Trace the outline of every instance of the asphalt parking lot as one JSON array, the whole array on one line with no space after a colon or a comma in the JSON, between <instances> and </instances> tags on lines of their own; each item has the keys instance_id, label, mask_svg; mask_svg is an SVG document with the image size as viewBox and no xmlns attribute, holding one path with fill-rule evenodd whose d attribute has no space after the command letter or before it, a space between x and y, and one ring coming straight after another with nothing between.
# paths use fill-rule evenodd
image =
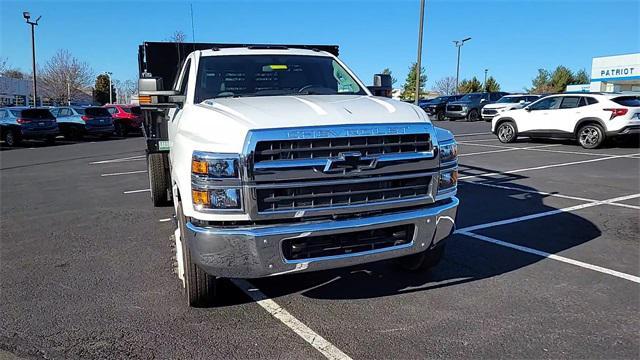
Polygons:
<instances>
[{"instance_id":1,"label":"asphalt parking lot","mask_svg":"<svg viewBox=\"0 0 640 360\"><path fill-rule=\"evenodd\" d=\"M173 269L172 208L153 208L149 197L142 138L25 147L0 151L0 196L2 220L0 224L0 355L41 358L322 358L326 356L359 358L640 358L640 150L634 142L587 151L568 141L522 141L507 145L499 143L489 132L489 123L436 122L454 132L460 144L460 171L458 231L449 241L443 262L429 274L408 274L385 262L339 270L224 283L225 296L216 308L189 309Z\"/></svg>"}]
</instances>

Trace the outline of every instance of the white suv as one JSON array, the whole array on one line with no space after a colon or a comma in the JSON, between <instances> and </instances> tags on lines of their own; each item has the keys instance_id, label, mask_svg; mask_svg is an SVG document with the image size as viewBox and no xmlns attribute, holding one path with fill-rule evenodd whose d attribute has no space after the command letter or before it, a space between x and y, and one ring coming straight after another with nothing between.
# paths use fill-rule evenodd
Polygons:
<instances>
[{"instance_id":1,"label":"white suv","mask_svg":"<svg viewBox=\"0 0 640 360\"><path fill-rule=\"evenodd\" d=\"M585 94L567 93L547 96L521 109L506 111L495 117L492 121L492 132L497 135L499 140L504 143L514 142L518 136L526 136L532 138L576 138L582 147L590 149L600 146L606 138L624 135L640 133L640 96L628 94L583 93Z\"/></svg>"},{"instance_id":2,"label":"white suv","mask_svg":"<svg viewBox=\"0 0 640 360\"><path fill-rule=\"evenodd\" d=\"M527 105L537 100L542 96L538 95L531 95L516 94L512 95L506 95L501 98L495 103L489 104L483 107L481 111L481 115L484 120L488 122L492 120L496 116L497 116L505 111L522 108Z\"/></svg>"}]
</instances>

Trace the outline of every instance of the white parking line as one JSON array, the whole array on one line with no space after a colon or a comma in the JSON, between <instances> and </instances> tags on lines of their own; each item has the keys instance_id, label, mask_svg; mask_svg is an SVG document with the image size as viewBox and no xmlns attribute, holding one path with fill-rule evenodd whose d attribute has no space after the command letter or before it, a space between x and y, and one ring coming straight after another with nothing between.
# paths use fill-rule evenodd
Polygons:
<instances>
[{"instance_id":1,"label":"white parking line","mask_svg":"<svg viewBox=\"0 0 640 360\"><path fill-rule=\"evenodd\" d=\"M503 149L518 150L530 150L535 151L556 153L567 154L572 154L590 156L621 156L633 158L639 154L634 153L630 154L612 154L604 153L582 152L576 151L558 150L540 149L543 147L549 147L547 146L519 147L508 146L502 145L478 144L472 142L458 142L459 144L482 147L486 147ZM554 144L548 146L560 146L564 144Z\"/></svg>"},{"instance_id":2,"label":"white parking line","mask_svg":"<svg viewBox=\"0 0 640 360\"><path fill-rule=\"evenodd\" d=\"M152 190L149 189L142 189L138 190L134 190L126 191L122 192L125 194L130 194L144 192L148 192Z\"/></svg>"},{"instance_id":3,"label":"white parking line","mask_svg":"<svg viewBox=\"0 0 640 360\"><path fill-rule=\"evenodd\" d=\"M288 327L328 359L337 359L350 360L351 358L324 338L315 332L288 312L274 301L270 299L258 289L249 282L243 279L231 279L231 282L243 291L247 295L270 314Z\"/></svg>"},{"instance_id":4,"label":"white parking line","mask_svg":"<svg viewBox=\"0 0 640 360\"><path fill-rule=\"evenodd\" d=\"M489 139L482 139L466 140L458 141L458 144L464 144L476 142L485 142L494 141L498 142L500 141L496 138L493 138Z\"/></svg>"},{"instance_id":5,"label":"white parking line","mask_svg":"<svg viewBox=\"0 0 640 360\"><path fill-rule=\"evenodd\" d=\"M147 173L147 170L142 170L138 171L133 171L125 172L113 173L101 174L101 177L116 176L134 174Z\"/></svg>"},{"instance_id":6,"label":"white parking line","mask_svg":"<svg viewBox=\"0 0 640 360\"><path fill-rule=\"evenodd\" d=\"M454 134L454 137L473 136L482 135L490 135L493 133L489 132L485 132L481 133L476 133L458 134Z\"/></svg>"},{"instance_id":7,"label":"white parking line","mask_svg":"<svg viewBox=\"0 0 640 360\"><path fill-rule=\"evenodd\" d=\"M492 150L479 152L471 153L464 153L457 155L460 157L475 155L487 154L494 153L510 151L521 150L537 149L540 148L549 147L560 146L560 144L554 144L550 145L543 145L528 147L520 148L512 147L496 150Z\"/></svg>"},{"instance_id":8,"label":"white parking line","mask_svg":"<svg viewBox=\"0 0 640 360\"><path fill-rule=\"evenodd\" d=\"M619 158L628 158L632 155L617 155L615 156L610 156L602 158L593 159L578 161L555 164L541 166L535 167L512 170L500 172L486 173L485 174L473 175L459 177L459 180L472 179L470 178L486 177L495 175L499 175L519 173L528 171L545 169L559 167L574 165L579 164L588 163L607 160Z\"/></svg>"},{"instance_id":9,"label":"white parking line","mask_svg":"<svg viewBox=\"0 0 640 360\"><path fill-rule=\"evenodd\" d=\"M147 155L138 155L140 156L136 156L121 158L107 160L92 162L88 164L92 165L98 164L115 163L119 162L136 161L145 160L146 156Z\"/></svg>"},{"instance_id":10,"label":"white parking line","mask_svg":"<svg viewBox=\"0 0 640 360\"><path fill-rule=\"evenodd\" d=\"M552 197L555 197L568 199L587 202L596 202L600 200L598 200L566 195L555 193L533 190L525 189L520 188L494 184L487 183L483 183L467 181L461 181L461 183L503 189L518 192L529 193ZM622 203L612 203L606 203L606 205L610 205L640 210L640 206L631 205Z\"/></svg>"},{"instance_id":11,"label":"white parking line","mask_svg":"<svg viewBox=\"0 0 640 360\"><path fill-rule=\"evenodd\" d=\"M171 218L162 218L164 219L160 219L159 222L168 222L172 220Z\"/></svg>"},{"instance_id":12,"label":"white parking line","mask_svg":"<svg viewBox=\"0 0 640 360\"><path fill-rule=\"evenodd\" d=\"M499 240L494 238L465 231L458 233L483 241L510 248L542 257L551 259L573 265L599 272L617 277L631 281L636 283L640 283L640 277L613 270L579 261L531 248Z\"/></svg>"},{"instance_id":13,"label":"white parking line","mask_svg":"<svg viewBox=\"0 0 640 360\"><path fill-rule=\"evenodd\" d=\"M612 203L640 197L640 193L604 200L587 203L564 208L558 209L512 218L483 224L476 225L463 228L456 230L459 232L469 232L492 227L515 223L529 220L553 215L566 212L574 211L600 205Z\"/></svg>"}]
</instances>

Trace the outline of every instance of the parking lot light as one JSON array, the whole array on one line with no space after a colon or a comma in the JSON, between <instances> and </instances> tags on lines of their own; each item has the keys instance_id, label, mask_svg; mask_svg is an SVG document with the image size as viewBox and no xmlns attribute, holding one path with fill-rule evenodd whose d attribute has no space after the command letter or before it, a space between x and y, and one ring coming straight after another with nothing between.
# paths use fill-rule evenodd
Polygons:
<instances>
[{"instance_id":1,"label":"parking lot light","mask_svg":"<svg viewBox=\"0 0 640 360\"><path fill-rule=\"evenodd\" d=\"M456 82L456 92L459 92L458 86L459 80L460 59L460 56L461 48L465 42L471 40L471 36L461 40L457 40L453 41L455 45L457 48L457 61Z\"/></svg>"},{"instance_id":2,"label":"parking lot light","mask_svg":"<svg viewBox=\"0 0 640 360\"><path fill-rule=\"evenodd\" d=\"M23 16L27 24L31 25L31 33L32 55L32 66L33 76L32 80L33 84L33 104L35 108L37 105L37 94L36 71L35 48L35 26L37 26L41 16L40 16L34 21L29 20L31 17L30 12L23 12Z\"/></svg>"}]
</instances>

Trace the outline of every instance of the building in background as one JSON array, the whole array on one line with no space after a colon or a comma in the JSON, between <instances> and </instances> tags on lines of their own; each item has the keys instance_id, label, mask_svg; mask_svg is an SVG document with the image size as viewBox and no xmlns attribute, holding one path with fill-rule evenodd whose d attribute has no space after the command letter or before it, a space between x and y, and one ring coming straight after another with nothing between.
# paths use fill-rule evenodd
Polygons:
<instances>
[{"instance_id":1,"label":"building in background","mask_svg":"<svg viewBox=\"0 0 640 360\"><path fill-rule=\"evenodd\" d=\"M32 81L29 79L19 79L1 76L0 77L0 102L1 106L22 106L27 105L27 100L31 106L32 104Z\"/></svg>"},{"instance_id":2,"label":"building in background","mask_svg":"<svg viewBox=\"0 0 640 360\"><path fill-rule=\"evenodd\" d=\"M594 92L640 92L640 53L627 54L592 58L591 79L590 84L567 85L566 91L574 92L579 91L585 92L589 91Z\"/></svg>"}]
</instances>

